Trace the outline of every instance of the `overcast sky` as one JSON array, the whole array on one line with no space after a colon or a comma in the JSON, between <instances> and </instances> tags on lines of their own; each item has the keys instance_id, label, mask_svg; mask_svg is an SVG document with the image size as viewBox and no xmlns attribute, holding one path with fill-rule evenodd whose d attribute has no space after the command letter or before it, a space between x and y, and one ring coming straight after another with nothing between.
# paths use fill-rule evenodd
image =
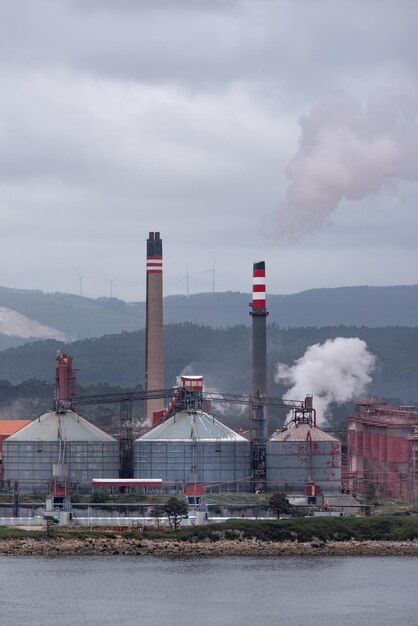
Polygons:
<instances>
[{"instance_id":1,"label":"overcast sky","mask_svg":"<svg viewBox=\"0 0 418 626\"><path fill-rule=\"evenodd\" d=\"M360 285L416 284L418 261L418 87L418 1L412 0L31 0L0 3L0 145L1 285L50 291L78 292L80 274L84 296L109 296L110 286L104 277L114 279L113 295L128 300L144 300L146 238L150 230L159 230L164 240L165 294L185 293L187 264L190 292L210 291L215 260L217 291L250 291L253 260L266 260L269 292L292 293L309 288Z\"/></svg>"}]
</instances>

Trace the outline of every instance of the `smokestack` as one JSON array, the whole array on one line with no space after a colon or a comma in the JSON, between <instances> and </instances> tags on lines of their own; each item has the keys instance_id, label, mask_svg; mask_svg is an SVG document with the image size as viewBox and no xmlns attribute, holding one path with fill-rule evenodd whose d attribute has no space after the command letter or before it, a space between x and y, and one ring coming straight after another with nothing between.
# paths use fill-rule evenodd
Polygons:
<instances>
[{"instance_id":1,"label":"smokestack","mask_svg":"<svg viewBox=\"0 0 418 626\"><path fill-rule=\"evenodd\" d=\"M251 448L253 491L264 491L266 487L266 440L268 431L266 409L260 398L267 395L267 361L266 338L266 320L268 313L266 309L265 261L260 261L253 264L253 295L250 314L252 318L252 370L251 393L253 400L250 416L251 430Z\"/></svg>"},{"instance_id":2,"label":"smokestack","mask_svg":"<svg viewBox=\"0 0 418 626\"><path fill-rule=\"evenodd\" d=\"M250 304L251 308L250 314L252 317L252 373L251 394L254 398L258 392L263 396L267 396L267 362L266 339L266 319L268 315L266 308L266 286L265 261L254 262L253 269L253 298Z\"/></svg>"},{"instance_id":3,"label":"smokestack","mask_svg":"<svg viewBox=\"0 0 418 626\"><path fill-rule=\"evenodd\" d=\"M145 391L164 389L163 354L163 298L162 273L163 269L162 252L162 242L159 232L150 232L147 242L146 277L146 344L145 367ZM163 410L163 399L146 400L146 417L152 423L153 413Z\"/></svg>"}]
</instances>

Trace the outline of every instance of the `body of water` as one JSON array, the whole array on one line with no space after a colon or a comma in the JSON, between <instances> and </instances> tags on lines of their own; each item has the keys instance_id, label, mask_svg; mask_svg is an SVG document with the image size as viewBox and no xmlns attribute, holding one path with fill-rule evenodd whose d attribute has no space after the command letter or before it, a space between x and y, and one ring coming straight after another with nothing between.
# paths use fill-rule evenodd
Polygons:
<instances>
[{"instance_id":1,"label":"body of water","mask_svg":"<svg viewBox=\"0 0 418 626\"><path fill-rule=\"evenodd\" d=\"M413 557L283 557L279 558L203 557L172 559L149 557L68 557L64 558L0 557L1 626L29 625L80 626L120 624L149 626L232 625L340 626L346 625L413 626L418 625L418 559Z\"/></svg>"}]
</instances>

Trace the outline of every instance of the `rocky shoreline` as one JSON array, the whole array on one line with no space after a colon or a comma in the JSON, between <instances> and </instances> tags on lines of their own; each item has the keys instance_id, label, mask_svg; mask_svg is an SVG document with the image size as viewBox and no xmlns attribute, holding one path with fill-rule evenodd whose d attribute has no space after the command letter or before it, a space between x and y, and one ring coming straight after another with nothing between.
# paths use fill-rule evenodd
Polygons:
<instances>
[{"instance_id":1,"label":"rocky shoreline","mask_svg":"<svg viewBox=\"0 0 418 626\"><path fill-rule=\"evenodd\" d=\"M277 542L253 540L222 540L217 541L205 540L197 542L155 539L127 538L122 537L110 538L82 538L44 537L40 538L8 538L0 541L0 556L38 556L47 557L93 555L97 556L120 555L132 556L137 555L151 555L161 557L219 556L387 556L398 556L403 555L418 556L418 543L413 541L330 541L326 542L314 541L305 543L293 542Z\"/></svg>"}]
</instances>

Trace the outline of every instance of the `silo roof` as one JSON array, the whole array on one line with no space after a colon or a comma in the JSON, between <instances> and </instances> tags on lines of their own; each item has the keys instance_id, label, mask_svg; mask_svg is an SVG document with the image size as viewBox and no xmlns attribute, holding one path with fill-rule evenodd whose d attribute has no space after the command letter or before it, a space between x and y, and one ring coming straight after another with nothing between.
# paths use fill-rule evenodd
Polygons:
<instances>
[{"instance_id":1,"label":"silo roof","mask_svg":"<svg viewBox=\"0 0 418 626\"><path fill-rule=\"evenodd\" d=\"M309 437L309 432L312 441L338 441L336 438L317 427L314 427L306 423L298 423L292 422L288 427L283 430L275 432L269 441L307 441Z\"/></svg>"},{"instance_id":2,"label":"silo roof","mask_svg":"<svg viewBox=\"0 0 418 626\"><path fill-rule=\"evenodd\" d=\"M200 410L195 411L182 411L174 415L139 438L137 441L191 441L195 440L204 441L247 442L249 441L226 426L212 416Z\"/></svg>"},{"instance_id":3,"label":"silo roof","mask_svg":"<svg viewBox=\"0 0 418 626\"><path fill-rule=\"evenodd\" d=\"M7 442L18 441L54 441L61 440L66 441L111 442L115 442L115 439L74 412L70 410L63 412L59 412L51 411L44 414L8 438Z\"/></svg>"}]
</instances>

